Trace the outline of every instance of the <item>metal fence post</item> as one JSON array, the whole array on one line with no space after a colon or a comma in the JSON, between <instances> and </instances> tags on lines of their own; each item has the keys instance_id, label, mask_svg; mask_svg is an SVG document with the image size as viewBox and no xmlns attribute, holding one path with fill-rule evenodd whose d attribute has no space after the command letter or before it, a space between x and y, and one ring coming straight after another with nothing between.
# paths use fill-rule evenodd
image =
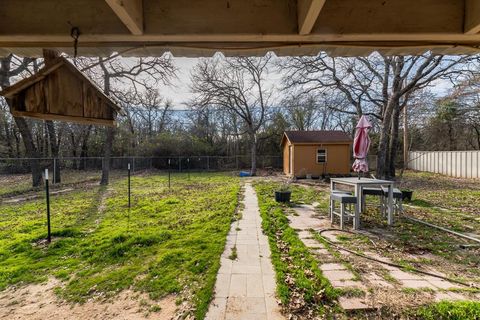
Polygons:
<instances>
[{"instance_id":1,"label":"metal fence post","mask_svg":"<svg viewBox=\"0 0 480 320\"><path fill-rule=\"evenodd\" d=\"M53 179L52 184L55 184L56 182L56 158L53 158Z\"/></svg>"},{"instance_id":2,"label":"metal fence post","mask_svg":"<svg viewBox=\"0 0 480 320\"><path fill-rule=\"evenodd\" d=\"M179 167L179 172L181 172L182 171L181 160L183 158L179 157L178 159Z\"/></svg>"},{"instance_id":3,"label":"metal fence post","mask_svg":"<svg viewBox=\"0 0 480 320\"><path fill-rule=\"evenodd\" d=\"M207 156L207 170L208 172L210 168L209 161L209 156Z\"/></svg>"},{"instance_id":4,"label":"metal fence post","mask_svg":"<svg viewBox=\"0 0 480 320\"><path fill-rule=\"evenodd\" d=\"M170 164L171 162L169 158L168 161L168 186L170 191L171 185L171 175Z\"/></svg>"},{"instance_id":5,"label":"metal fence post","mask_svg":"<svg viewBox=\"0 0 480 320\"><path fill-rule=\"evenodd\" d=\"M128 208L132 207L131 206L131 176L130 167L130 163L128 163Z\"/></svg>"},{"instance_id":6,"label":"metal fence post","mask_svg":"<svg viewBox=\"0 0 480 320\"><path fill-rule=\"evenodd\" d=\"M45 186L46 196L47 216L47 242L50 243L51 241L51 233L50 214L50 203L49 190L49 186L48 169L45 169Z\"/></svg>"}]
</instances>

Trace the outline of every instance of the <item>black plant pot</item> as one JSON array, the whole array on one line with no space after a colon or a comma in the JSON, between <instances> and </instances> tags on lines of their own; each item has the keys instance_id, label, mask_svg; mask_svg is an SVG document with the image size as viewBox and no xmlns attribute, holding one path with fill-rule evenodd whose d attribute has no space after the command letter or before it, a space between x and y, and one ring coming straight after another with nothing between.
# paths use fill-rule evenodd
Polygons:
<instances>
[{"instance_id":1,"label":"black plant pot","mask_svg":"<svg viewBox=\"0 0 480 320\"><path fill-rule=\"evenodd\" d=\"M406 201L412 201L412 199L413 191L409 190L402 190L402 201L408 200Z\"/></svg>"},{"instance_id":2,"label":"black plant pot","mask_svg":"<svg viewBox=\"0 0 480 320\"><path fill-rule=\"evenodd\" d=\"M290 202L291 192L292 191L275 191L275 198L276 202L284 202L282 203Z\"/></svg>"}]
</instances>

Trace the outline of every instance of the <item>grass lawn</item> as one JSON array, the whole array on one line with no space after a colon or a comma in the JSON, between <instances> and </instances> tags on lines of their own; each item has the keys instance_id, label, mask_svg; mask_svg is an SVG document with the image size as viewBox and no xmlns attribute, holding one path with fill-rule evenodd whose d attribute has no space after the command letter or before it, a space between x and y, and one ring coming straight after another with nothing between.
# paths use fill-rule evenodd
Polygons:
<instances>
[{"instance_id":1,"label":"grass lawn","mask_svg":"<svg viewBox=\"0 0 480 320\"><path fill-rule=\"evenodd\" d=\"M410 214L426 221L462 232L472 232L480 235L480 180L464 179L454 178L432 173L422 172L406 171L401 184L402 188L408 188L414 190L413 200L411 204L415 208L406 207L406 214Z\"/></svg>"},{"instance_id":2,"label":"grass lawn","mask_svg":"<svg viewBox=\"0 0 480 320\"><path fill-rule=\"evenodd\" d=\"M189 181L186 175L173 175L172 190L168 189L167 178L163 175L151 175L132 177L133 198L131 211L127 209L126 179L117 179L107 188L98 186L52 197L52 226L54 239L48 247L38 241L46 237L45 216L45 207L43 199L13 204L2 204L0 216L0 290L10 285L45 281L51 276L63 279L63 285L56 290L60 297L73 302L82 302L93 297L110 297L127 288L148 293L153 300L172 293L178 294L179 303L184 298L193 305L195 317L201 320L207 311L226 238L237 205L240 186L238 178L225 174L192 174Z\"/></svg>"},{"instance_id":3,"label":"grass lawn","mask_svg":"<svg viewBox=\"0 0 480 320\"><path fill-rule=\"evenodd\" d=\"M35 188L32 187L32 178L31 174L15 174L13 175L0 175L0 200L3 198L13 197L17 195L21 196L26 193L43 193L44 188L43 186ZM91 183L98 183L101 178L101 171L77 170L64 170L61 171L61 183L57 184L53 184L51 183L53 179L52 173L50 170L50 184L51 190L61 189L78 184ZM112 170L110 173L110 179L113 180L126 176L126 171Z\"/></svg>"},{"instance_id":4,"label":"grass lawn","mask_svg":"<svg viewBox=\"0 0 480 320\"><path fill-rule=\"evenodd\" d=\"M453 302L443 301L428 306L422 307L412 312L412 317L415 317L416 319L429 320L464 320L468 319L475 320L480 319L480 303L471 301L457 301Z\"/></svg>"}]
</instances>

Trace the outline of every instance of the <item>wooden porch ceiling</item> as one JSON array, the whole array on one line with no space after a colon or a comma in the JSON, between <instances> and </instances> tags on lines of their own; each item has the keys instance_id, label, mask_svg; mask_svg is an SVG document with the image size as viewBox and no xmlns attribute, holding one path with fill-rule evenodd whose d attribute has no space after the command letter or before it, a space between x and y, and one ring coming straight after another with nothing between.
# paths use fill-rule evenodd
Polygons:
<instances>
[{"instance_id":1,"label":"wooden porch ceiling","mask_svg":"<svg viewBox=\"0 0 480 320\"><path fill-rule=\"evenodd\" d=\"M280 55L316 54L322 49L335 55L366 55L376 50L393 54L416 54L432 49L442 53L475 53L480 51L480 0L174 0L77 0L73 1L57 0L0 0L0 56L12 53L29 56L41 56L41 48L54 48L69 53L73 52L73 40L70 35L71 27L78 27L81 33L78 44L78 55L107 55L118 50L128 55L160 55L167 51L179 56L209 56L219 51L229 55L261 55L271 50Z\"/></svg>"}]
</instances>

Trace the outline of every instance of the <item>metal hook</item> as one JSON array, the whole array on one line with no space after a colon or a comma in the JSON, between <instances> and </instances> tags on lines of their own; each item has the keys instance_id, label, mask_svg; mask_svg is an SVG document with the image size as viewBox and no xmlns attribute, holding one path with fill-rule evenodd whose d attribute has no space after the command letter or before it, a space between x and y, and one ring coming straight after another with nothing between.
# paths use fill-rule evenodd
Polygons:
<instances>
[{"instance_id":1,"label":"metal hook","mask_svg":"<svg viewBox=\"0 0 480 320\"><path fill-rule=\"evenodd\" d=\"M71 36L74 40L74 58L76 58L77 57L78 41L80 34L81 34L79 28L77 27L72 27L71 30Z\"/></svg>"}]
</instances>

